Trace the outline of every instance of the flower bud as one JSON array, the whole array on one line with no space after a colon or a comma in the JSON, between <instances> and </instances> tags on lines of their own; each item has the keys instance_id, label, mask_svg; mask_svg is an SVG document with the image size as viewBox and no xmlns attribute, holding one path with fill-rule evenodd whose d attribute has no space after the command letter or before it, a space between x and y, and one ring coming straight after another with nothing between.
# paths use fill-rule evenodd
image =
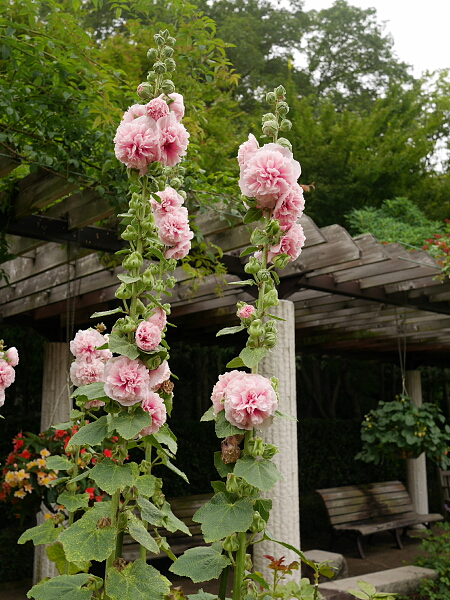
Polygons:
<instances>
[{"instance_id":1,"label":"flower bud","mask_svg":"<svg viewBox=\"0 0 450 600\"><path fill-rule=\"evenodd\" d=\"M67 491L71 492L75 492L77 490L77 486L76 482L69 482L71 483L67 483L66 486Z\"/></svg>"},{"instance_id":2,"label":"flower bud","mask_svg":"<svg viewBox=\"0 0 450 600\"><path fill-rule=\"evenodd\" d=\"M257 273L259 281L264 281L266 282L271 281L271 275L269 270L265 269L262 269Z\"/></svg>"},{"instance_id":3,"label":"flower bud","mask_svg":"<svg viewBox=\"0 0 450 600\"><path fill-rule=\"evenodd\" d=\"M109 517L101 517L97 522L96 527L97 525L97 529L101 529L112 526L111 525L111 518Z\"/></svg>"},{"instance_id":4,"label":"flower bud","mask_svg":"<svg viewBox=\"0 0 450 600\"><path fill-rule=\"evenodd\" d=\"M266 102L269 104L273 104L276 102L277 98L275 93L273 92L268 92L266 95Z\"/></svg>"},{"instance_id":5,"label":"flower bud","mask_svg":"<svg viewBox=\"0 0 450 600\"><path fill-rule=\"evenodd\" d=\"M264 448L264 443L261 437L254 437L249 440L248 445L248 454L255 458L262 455Z\"/></svg>"},{"instance_id":6,"label":"flower bud","mask_svg":"<svg viewBox=\"0 0 450 600\"><path fill-rule=\"evenodd\" d=\"M122 321L122 322L119 327L120 331L124 333L128 333L132 332L136 330L136 323L128 316L126 316Z\"/></svg>"},{"instance_id":7,"label":"flower bud","mask_svg":"<svg viewBox=\"0 0 450 600\"><path fill-rule=\"evenodd\" d=\"M139 471L142 473L147 473L151 470L152 466L152 463L148 461L144 460L142 460L139 466Z\"/></svg>"},{"instance_id":8,"label":"flower bud","mask_svg":"<svg viewBox=\"0 0 450 600\"><path fill-rule=\"evenodd\" d=\"M122 239L129 241L137 239L138 235L136 230L132 225L128 225L124 231L121 235Z\"/></svg>"},{"instance_id":9,"label":"flower bud","mask_svg":"<svg viewBox=\"0 0 450 600\"><path fill-rule=\"evenodd\" d=\"M237 538L236 533L233 533L226 537L222 544L223 549L228 552L234 552L238 550L240 546L239 542Z\"/></svg>"},{"instance_id":10,"label":"flower bud","mask_svg":"<svg viewBox=\"0 0 450 600\"><path fill-rule=\"evenodd\" d=\"M147 81L150 82L154 82L156 79L157 75L155 71L149 71L147 77Z\"/></svg>"},{"instance_id":11,"label":"flower bud","mask_svg":"<svg viewBox=\"0 0 450 600\"><path fill-rule=\"evenodd\" d=\"M291 259L288 255L283 253L273 258L272 261L275 267L279 269L284 269Z\"/></svg>"},{"instance_id":12,"label":"flower bud","mask_svg":"<svg viewBox=\"0 0 450 600\"><path fill-rule=\"evenodd\" d=\"M138 490L135 486L131 486L125 493L124 491L124 498L127 500L136 500L139 494Z\"/></svg>"},{"instance_id":13,"label":"flower bud","mask_svg":"<svg viewBox=\"0 0 450 600\"><path fill-rule=\"evenodd\" d=\"M239 480L238 479L234 473L230 473L227 475L226 488L227 492L232 493L238 493L240 488Z\"/></svg>"},{"instance_id":14,"label":"flower bud","mask_svg":"<svg viewBox=\"0 0 450 600\"><path fill-rule=\"evenodd\" d=\"M279 115L284 116L289 112L289 106L286 102L282 101L281 102L277 102L276 106L276 110Z\"/></svg>"},{"instance_id":15,"label":"flower bud","mask_svg":"<svg viewBox=\"0 0 450 600\"><path fill-rule=\"evenodd\" d=\"M168 94L173 93L175 90L175 86L172 80L167 79L162 82L161 86L160 86L163 93Z\"/></svg>"},{"instance_id":16,"label":"flower bud","mask_svg":"<svg viewBox=\"0 0 450 600\"><path fill-rule=\"evenodd\" d=\"M249 261L244 267L244 271L249 274L255 274L259 272L261 268L261 262L256 259L257 258L251 257L250 257Z\"/></svg>"},{"instance_id":17,"label":"flower bud","mask_svg":"<svg viewBox=\"0 0 450 600\"><path fill-rule=\"evenodd\" d=\"M285 138L282 137L277 139L277 144L292 151L292 145L290 141Z\"/></svg>"},{"instance_id":18,"label":"flower bud","mask_svg":"<svg viewBox=\"0 0 450 600\"><path fill-rule=\"evenodd\" d=\"M272 289L264 295L263 300L263 304L266 309L266 307L277 306L279 303L278 294L276 289Z\"/></svg>"},{"instance_id":19,"label":"flower bud","mask_svg":"<svg viewBox=\"0 0 450 600\"><path fill-rule=\"evenodd\" d=\"M148 100L152 98L153 94L153 86L152 86L147 82L143 82L138 86L137 91L138 96L144 100Z\"/></svg>"},{"instance_id":20,"label":"flower bud","mask_svg":"<svg viewBox=\"0 0 450 600\"><path fill-rule=\"evenodd\" d=\"M261 516L258 511L255 511L251 525L250 524L249 530L253 533L257 533L261 531L265 528L266 524L266 522Z\"/></svg>"},{"instance_id":21,"label":"flower bud","mask_svg":"<svg viewBox=\"0 0 450 600\"><path fill-rule=\"evenodd\" d=\"M162 50L162 55L166 58L172 57L174 50L172 47L168 46L164 46Z\"/></svg>"},{"instance_id":22,"label":"flower bud","mask_svg":"<svg viewBox=\"0 0 450 600\"><path fill-rule=\"evenodd\" d=\"M150 48L147 52L147 59L151 61L155 61L157 57L158 53L159 52L155 49L157 48Z\"/></svg>"},{"instance_id":23,"label":"flower bud","mask_svg":"<svg viewBox=\"0 0 450 600\"><path fill-rule=\"evenodd\" d=\"M175 277L168 277L165 281L166 287L169 288L169 289L174 287L177 281Z\"/></svg>"},{"instance_id":24,"label":"flower bud","mask_svg":"<svg viewBox=\"0 0 450 600\"><path fill-rule=\"evenodd\" d=\"M262 116L262 124L266 123L268 121L276 121L276 116L272 113L267 113Z\"/></svg>"},{"instance_id":25,"label":"flower bud","mask_svg":"<svg viewBox=\"0 0 450 600\"><path fill-rule=\"evenodd\" d=\"M147 289L151 288L153 286L154 280L153 276L150 270L151 269L147 269L142 273L141 278L141 280Z\"/></svg>"},{"instance_id":26,"label":"flower bud","mask_svg":"<svg viewBox=\"0 0 450 600\"><path fill-rule=\"evenodd\" d=\"M126 513L122 512L121 512L118 517L117 523L117 527L120 531L121 530L125 529L128 523L128 518Z\"/></svg>"},{"instance_id":27,"label":"flower bud","mask_svg":"<svg viewBox=\"0 0 450 600\"><path fill-rule=\"evenodd\" d=\"M165 495L160 491L162 490L157 490L152 497L152 500L155 505L155 506L160 507L164 504L165 499Z\"/></svg>"},{"instance_id":28,"label":"flower bud","mask_svg":"<svg viewBox=\"0 0 450 600\"><path fill-rule=\"evenodd\" d=\"M264 342L264 346L268 348L272 348L276 346L277 342L277 334L275 333L270 332L265 334L263 342Z\"/></svg>"},{"instance_id":29,"label":"flower bud","mask_svg":"<svg viewBox=\"0 0 450 600\"><path fill-rule=\"evenodd\" d=\"M265 459L270 460L275 454L279 452L277 447L275 445L266 443L263 451L262 456Z\"/></svg>"},{"instance_id":30,"label":"flower bud","mask_svg":"<svg viewBox=\"0 0 450 600\"><path fill-rule=\"evenodd\" d=\"M267 121L263 124L262 129L263 134L267 136L273 136L277 134L278 130L278 125L276 121L270 120L272 121Z\"/></svg>"},{"instance_id":31,"label":"flower bud","mask_svg":"<svg viewBox=\"0 0 450 600\"><path fill-rule=\"evenodd\" d=\"M284 99L286 95L286 91L284 87L281 85L274 89L275 96L276 95L277 100L282 100Z\"/></svg>"},{"instance_id":32,"label":"flower bud","mask_svg":"<svg viewBox=\"0 0 450 600\"><path fill-rule=\"evenodd\" d=\"M283 119L281 122L280 127L279 127L281 131L289 131L292 127L292 123L291 121L287 119Z\"/></svg>"},{"instance_id":33,"label":"flower bud","mask_svg":"<svg viewBox=\"0 0 450 600\"><path fill-rule=\"evenodd\" d=\"M183 182L181 178L179 177L173 177L172 179L171 177L170 183L171 187L177 189L183 185Z\"/></svg>"},{"instance_id":34,"label":"flower bud","mask_svg":"<svg viewBox=\"0 0 450 600\"><path fill-rule=\"evenodd\" d=\"M155 41L158 46L162 46L165 45L165 40L163 36L157 33L153 36Z\"/></svg>"},{"instance_id":35,"label":"flower bud","mask_svg":"<svg viewBox=\"0 0 450 600\"><path fill-rule=\"evenodd\" d=\"M168 72L172 72L175 71L176 67L176 63L175 60L171 58L167 58L164 62L166 69Z\"/></svg>"},{"instance_id":36,"label":"flower bud","mask_svg":"<svg viewBox=\"0 0 450 600\"><path fill-rule=\"evenodd\" d=\"M252 570L253 566L252 560L250 554L246 554L245 557L245 570L250 571Z\"/></svg>"},{"instance_id":37,"label":"flower bud","mask_svg":"<svg viewBox=\"0 0 450 600\"><path fill-rule=\"evenodd\" d=\"M169 36L169 32L166 28L165 30L160 30L159 34L165 39L166 41Z\"/></svg>"},{"instance_id":38,"label":"flower bud","mask_svg":"<svg viewBox=\"0 0 450 600\"><path fill-rule=\"evenodd\" d=\"M164 62L158 61L154 63L153 67L154 71L158 74L162 74L166 72L166 67Z\"/></svg>"},{"instance_id":39,"label":"flower bud","mask_svg":"<svg viewBox=\"0 0 450 600\"><path fill-rule=\"evenodd\" d=\"M174 46L176 42L176 39L174 37L168 36L166 40L166 44L170 46Z\"/></svg>"},{"instance_id":40,"label":"flower bud","mask_svg":"<svg viewBox=\"0 0 450 600\"><path fill-rule=\"evenodd\" d=\"M269 235L273 236L277 235L280 231L280 225L278 220L274 219L270 219L265 228L266 233Z\"/></svg>"},{"instance_id":41,"label":"flower bud","mask_svg":"<svg viewBox=\"0 0 450 600\"><path fill-rule=\"evenodd\" d=\"M249 335L253 337L258 337L264 334L264 327L260 319L254 319L249 326L248 331Z\"/></svg>"},{"instance_id":42,"label":"flower bud","mask_svg":"<svg viewBox=\"0 0 450 600\"><path fill-rule=\"evenodd\" d=\"M86 585L87 588L94 591L100 590L103 586L103 580L99 577L92 575L90 575Z\"/></svg>"},{"instance_id":43,"label":"flower bud","mask_svg":"<svg viewBox=\"0 0 450 600\"><path fill-rule=\"evenodd\" d=\"M136 310L138 314L142 314L146 309L146 307L139 298L136 301Z\"/></svg>"},{"instance_id":44,"label":"flower bud","mask_svg":"<svg viewBox=\"0 0 450 600\"><path fill-rule=\"evenodd\" d=\"M143 263L143 259L141 254L139 252L135 251L125 257L122 264L124 268L128 270L132 269L136 269L141 267Z\"/></svg>"},{"instance_id":45,"label":"flower bud","mask_svg":"<svg viewBox=\"0 0 450 600\"><path fill-rule=\"evenodd\" d=\"M126 284L122 283L118 288L115 293L115 297L119 299L129 299L132 295L131 291Z\"/></svg>"},{"instance_id":46,"label":"flower bud","mask_svg":"<svg viewBox=\"0 0 450 600\"><path fill-rule=\"evenodd\" d=\"M66 518L65 514L63 512L59 512L52 517L53 522L57 525L62 524Z\"/></svg>"}]
</instances>

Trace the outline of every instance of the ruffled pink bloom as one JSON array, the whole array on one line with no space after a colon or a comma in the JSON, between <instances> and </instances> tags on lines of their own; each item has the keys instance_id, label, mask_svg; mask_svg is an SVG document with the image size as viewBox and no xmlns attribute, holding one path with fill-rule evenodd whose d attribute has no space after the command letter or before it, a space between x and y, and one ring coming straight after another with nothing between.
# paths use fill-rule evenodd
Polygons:
<instances>
[{"instance_id":1,"label":"ruffled pink bloom","mask_svg":"<svg viewBox=\"0 0 450 600\"><path fill-rule=\"evenodd\" d=\"M151 197L150 202L153 214L157 225L166 214L172 212L176 212L182 205L184 201L181 195L172 187L166 187L164 190L156 193L162 201L160 203Z\"/></svg>"},{"instance_id":2,"label":"ruffled pink bloom","mask_svg":"<svg viewBox=\"0 0 450 600\"><path fill-rule=\"evenodd\" d=\"M100 358L103 360L107 360L113 356L108 349L102 350L96 349L106 344L106 340L96 329L88 329L86 330L79 330L72 341L70 343L70 350L77 359L83 360L88 362L95 359Z\"/></svg>"},{"instance_id":3,"label":"ruffled pink bloom","mask_svg":"<svg viewBox=\"0 0 450 600\"><path fill-rule=\"evenodd\" d=\"M256 374L243 373L242 377L235 377L229 382L224 391L225 398L224 401L225 417L231 424L241 429L250 430L255 427L259 429L266 429L272 422L274 413L278 402L276 393L268 379L260 375Z\"/></svg>"},{"instance_id":4,"label":"ruffled pink bloom","mask_svg":"<svg viewBox=\"0 0 450 600\"><path fill-rule=\"evenodd\" d=\"M7 360L12 367L16 367L19 362L19 358L17 349L15 347L11 347L6 351L5 355Z\"/></svg>"},{"instance_id":5,"label":"ruffled pink bloom","mask_svg":"<svg viewBox=\"0 0 450 600\"><path fill-rule=\"evenodd\" d=\"M161 340L161 331L157 325L147 321L143 321L138 325L135 336L136 340L136 344L138 348L145 352L151 352L157 348Z\"/></svg>"},{"instance_id":6,"label":"ruffled pink bloom","mask_svg":"<svg viewBox=\"0 0 450 600\"><path fill-rule=\"evenodd\" d=\"M13 367L4 359L0 359L0 387L4 389L5 388L10 386L14 382L15 378L15 372Z\"/></svg>"},{"instance_id":7,"label":"ruffled pink bloom","mask_svg":"<svg viewBox=\"0 0 450 600\"><path fill-rule=\"evenodd\" d=\"M187 208L181 207L175 212L167 213L160 221L158 225L158 235L162 243L168 246L174 246L180 242L185 243L193 237L193 233L189 228Z\"/></svg>"},{"instance_id":8,"label":"ruffled pink bloom","mask_svg":"<svg viewBox=\"0 0 450 600\"><path fill-rule=\"evenodd\" d=\"M152 314L147 318L147 321L155 325L162 331L166 325L167 320L167 316L165 311L159 307L155 307Z\"/></svg>"},{"instance_id":9,"label":"ruffled pink bloom","mask_svg":"<svg viewBox=\"0 0 450 600\"><path fill-rule=\"evenodd\" d=\"M124 114L122 120L122 122L128 123L134 121L134 119L145 115L146 113L146 109L145 105L137 104L130 106Z\"/></svg>"},{"instance_id":10,"label":"ruffled pink bloom","mask_svg":"<svg viewBox=\"0 0 450 600\"><path fill-rule=\"evenodd\" d=\"M189 134L183 125L178 122L173 111L161 118L157 123L159 130L159 135L160 161L162 165L172 167L180 161L181 157L185 155L188 144Z\"/></svg>"},{"instance_id":11,"label":"ruffled pink bloom","mask_svg":"<svg viewBox=\"0 0 450 600\"><path fill-rule=\"evenodd\" d=\"M0 406L1 408L4 404L5 400L5 392L3 387L0 387Z\"/></svg>"},{"instance_id":12,"label":"ruffled pink bloom","mask_svg":"<svg viewBox=\"0 0 450 600\"><path fill-rule=\"evenodd\" d=\"M254 135L250 133L247 141L241 144L238 151L238 155L237 159L240 166L243 167L248 161L259 149L259 145Z\"/></svg>"},{"instance_id":13,"label":"ruffled pink bloom","mask_svg":"<svg viewBox=\"0 0 450 600\"><path fill-rule=\"evenodd\" d=\"M97 399L96 399L86 402L84 406L86 409L95 408L101 407L105 405L105 402Z\"/></svg>"},{"instance_id":14,"label":"ruffled pink bloom","mask_svg":"<svg viewBox=\"0 0 450 600\"><path fill-rule=\"evenodd\" d=\"M142 436L149 435L157 432L162 425L166 422L167 415L164 403L158 394L152 391L149 391L142 401L141 406L143 410L149 413L152 419L152 425L142 429L139 435Z\"/></svg>"},{"instance_id":15,"label":"ruffled pink bloom","mask_svg":"<svg viewBox=\"0 0 450 600\"><path fill-rule=\"evenodd\" d=\"M304 200L302 188L297 183L279 198L271 216L279 221L281 228L286 229L296 222L298 218L302 215L304 207Z\"/></svg>"},{"instance_id":16,"label":"ruffled pink bloom","mask_svg":"<svg viewBox=\"0 0 450 600\"><path fill-rule=\"evenodd\" d=\"M294 160L290 151L276 144L266 144L251 156L241 169L239 184L242 194L256 199L259 206L265 208L273 208L277 200L291 188L296 183L301 171L299 162Z\"/></svg>"},{"instance_id":17,"label":"ruffled pink bloom","mask_svg":"<svg viewBox=\"0 0 450 600\"><path fill-rule=\"evenodd\" d=\"M160 159L160 153L159 136L155 121L146 116L142 116L137 118L130 122L122 122L118 128L114 140L116 157L128 167L139 170L140 175L144 175L149 164Z\"/></svg>"},{"instance_id":18,"label":"ruffled pink bloom","mask_svg":"<svg viewBox=\"0 0 450 600\"><path fill-rule=\"evenodd\" d=\"M173 112L178 122L180 122L184 115L185 111L183 96L180 94L175 92L167 95L174 101L168 105L170 111Z\"/></svg>"},{"instance_id":19,"label":"ruffled pink bloom","mask_svg":"<svg viewBox=\"0 0 450 600\"><path fill-rule=\"evenodd\" d=\"M169 113L169 108L165 100L163 100L161 96L153 99L145 105L145 110L147 115L151 118L157 121L161 118Z\"/></svg>"},{"instance_id":20,"label":"ruffled pink bloom","mask_svg":"<svg viewBox=\"0 0 450 600\"><path fill-rule=\"evenodd\" d=\"M73 383L76 386L86 385L91 383L103 381L103 376L105 364L100 358L94 358L88 362L82 359L77 359L72 362L70 369L70 376Z\"/></svg>"},{"instance_id":21,"label":"ruffled pink bloom","mask_svg":"<svg viewBox=\"0 0 450 600\"><path fill-rule=\"evenodd\" d=\"M295 260L300 254L305 241L304 231L300 224L294 223L280 239L278 244L269 248L267 255L267 261L271 262L274 257L284 253L288 255L291 261Z\"/></svg>"},{"instance_id":22,"label":"ruffled pink bloom","mask_svg":"<svg viewBox=\"0 0 450 600\"><path fill-rule=\"evenodd\" d=\"M118 402L124 406L129 406L141 401L148 389L149 379L149 372L143 363L136 359L132 360L124 356L111 358L106 364L104 372L105 388L105 394Z\"/></svg>"},{"instance_id":23,"label":"ruffled pink bloom","mask_svg":"<svg viewBox=\"0 0 450 600\"><path fill-rule=\"evenodd\" d=\"M176 260L179 260L185 257L189 252L191 248L191 241L186 241L184 242L178 242L174 247L168 248L164 254L164 258L168 259L172 258Z\"/></svg>"},{"instance_id":24,"label":"ruffled pink bloom","mask_svg":"<svg viewBox=\"0 0 450 600\"><path fill-rule=\"evenodd\" d=\"M255 307L251 305L246 304L240 308L237 312L237 316L241 319L246 319L250 317L255 311Z\"/></svg>"},{"instance_id":25,"label":"ruffled pink bloom","mask_svg":"<svg viewBox=\"0 0 450 600\"><path fill-rule=\"evenodd\" d=\"M213 404L214 408L214 414L217 415L217 413L224 409L225 392L227 387L229 383L235 379L241 379L246 373L241 371L233 370L233 371L224 373L226 374L219 375L218 381L213 388L211 396L211 400Z\"/></svg>"},{"instance_id":26,"label":"ruffled pink bloom","mask_svg":"<svg viewBox=\"0 0 450 600\"><path fill-rule=\"evenodd\" d=\"M149 381L148 386L151 391L157 391L160 387L163 382L169 379L171 372L167 361L163 361L160 366L156 369L149 371Z\"/></svg>"}]
</instances>

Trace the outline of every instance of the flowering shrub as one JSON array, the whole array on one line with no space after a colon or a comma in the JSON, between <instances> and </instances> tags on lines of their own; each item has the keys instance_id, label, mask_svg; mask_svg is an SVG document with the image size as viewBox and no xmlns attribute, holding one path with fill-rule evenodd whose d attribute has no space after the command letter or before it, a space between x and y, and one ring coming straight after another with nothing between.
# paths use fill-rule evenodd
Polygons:
<instances>
[{"instance_id":1,"label":"flowering shrub","mask_svg":"<svg viewBox=\"0 0 450 600\"><path fill-rule=\"evenodd\" d=\"M437 233L433 234L432 238L427 239L423 245L423 249L430 253L437 261L441 268L440 278L450 277L450 220L446 219L443 233Z\"/></svg>"},{"instance_id":2,"label":"flowering shrub","mask_svg":"<svg viewBox=\"0 0 450 600\"><path fill-rule=\"evenodd\" d=\"M0 407L3 406L5 399L5 388L9 387L15 380L15 374L14 367L18 365L19 359L17 349L11 346L8 350L4 350L4 344L3 340L0 340Z\"/></svg>"},{"instance_id":3,"label":"flowering shrub","mask_svg":"<svg viewBox=\"0 0 450 600\"><path fill-rule=\"evenodd\" d=\"M424 403L417 407L409 397L400 395L392 402L380 402L377 408L370 411L363 422L361 428L361 438L363 442L363 450L354 458L369 462L380 463L383 459L416 458L423 452L441 468L445 470L450 464L449 450L450 432L450 426L445 423L445 418L437 406L429 403Z\"/></svg>"}]
</instances>

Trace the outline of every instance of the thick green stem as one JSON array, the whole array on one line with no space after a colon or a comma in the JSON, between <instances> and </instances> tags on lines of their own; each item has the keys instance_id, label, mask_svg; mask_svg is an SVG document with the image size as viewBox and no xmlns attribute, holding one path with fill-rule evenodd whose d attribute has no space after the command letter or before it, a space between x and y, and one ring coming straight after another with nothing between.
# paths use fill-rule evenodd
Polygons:
<instances>
[{"instance_id":1,"label":"thick green stem","mask_svg":"<svg viewBox=\"0 0 450 600\"><path fill-rule=\"evenodd\" d=\"M220 576L219 583L219 587L218 594L219 600L225 600L226 596L228 580L230 566L228 564L223 570Z\"/></svg>"},{"instance_id":2,"label":"thick green stem","mask_svg":"<svg viewBox=\"0 0 450 600\"><path fill-rule=\"evenodd\" d=\"M120 488L113 493L111 500L111 527L117 527L118 516L118 512L120 499ZM106 562L105 573L105 580L106 576L108 570L112 565L116 557L116 549L115 547L112 553L111 553ZM118 538L119 532L117 532L116 539Z\"/></svg>"},{"instance_id":3,"label":"thick green stem","mask_svg":"<svg viewBox=\"0 0 450 600\"><path fill-rule=\"evenodd\" d=\"M151 463L151 459L152 447L149 443L145 443L145 459L150 465ZM147 554L147 550L144 546L140 545L139 558L145 561L146 561ZM148 530L149 525L147 521L143 521L144 526ZM146 473L150 474L151 470L151 466Z\"/></svg>"},{"instance_id":4,"label":"thick green stem","mask_svg":"<svg viewBox=\"0 0 450 600\"><path fill-rule=\"evenodd\" d=\"M241 590L243 582L245 571L245 565L247 544L246 533L244 532L239 532L238 535L239 548L236 553L234 573L233 588L232 600L241 600Z\"/></svg>"}]
</instances>

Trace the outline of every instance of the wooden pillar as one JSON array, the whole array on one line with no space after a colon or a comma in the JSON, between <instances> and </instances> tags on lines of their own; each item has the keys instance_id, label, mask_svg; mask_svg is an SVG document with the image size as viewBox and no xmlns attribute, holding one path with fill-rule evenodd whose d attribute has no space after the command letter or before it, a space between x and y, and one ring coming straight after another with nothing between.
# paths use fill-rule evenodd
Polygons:
<instances>
[{"instance_id":1,"label":"wooden pillar","mask_svg":"<svg viewBox=\"0 0 450 600\"><path fill-rule=\"evenodd\" d=\"M408 488L413 504L415 511L420 514L428 514L428 496L426 466L426 456L423 452L418 458L412 459L407 459L407 480ZM406 389L409 395L412 399L415 405L422 406L422 399L421 376L420 371L406 371Z\"/></svg>"},{"instance_id":2,"label":"wooden pillar","mask_svg":"<svg viewBox=\"0 0 450 600\"><path fill-rule=\"evenodd\" d=\"M278 481L272 489L264 495L272 499L273 506L267 527L274 538L300 549L300 525L297 438L297 421L274 419L273 425L262 433L264 441L275 444L280 451L272 458L283 477L283 481ZM276 322L278 333L278 345L262 362L259 372L266 377L276 376L279 380L279 410L296 417L297 413L296 400L295 339L295 308L291 301L281 300L279 305L271 309L271 313L286 320ZM279 558L285 555L285 565L299 558L295 553L275 543L264 541L253 546L253 561L255 570L260 571L269 582L273 576L273 572L267 568L268 561L262 555L269 555ZM300 579L300 570L292 577L295 581Z\"/></svg>"},{"instance_id":3,"label":"wooden pillar","mask_svg":"<svg viewBox=\"0 0 450 600\"><path fill-rule=\"evenodd\" d=\"M41 432L47 429L52 425L62 422L67 422L70 418L71 405L69 379L69 360L68 343L47 343L44 350L44 368L42 390ZM37 583L45 577L55 577L59 574L54 563L47 558L44 545L35 546L33 576L33 584ZM45 513L49 511L43 506L41 512L37 514L37 525L43 523L45 519Z\"/></svg>"}]
</instances>

